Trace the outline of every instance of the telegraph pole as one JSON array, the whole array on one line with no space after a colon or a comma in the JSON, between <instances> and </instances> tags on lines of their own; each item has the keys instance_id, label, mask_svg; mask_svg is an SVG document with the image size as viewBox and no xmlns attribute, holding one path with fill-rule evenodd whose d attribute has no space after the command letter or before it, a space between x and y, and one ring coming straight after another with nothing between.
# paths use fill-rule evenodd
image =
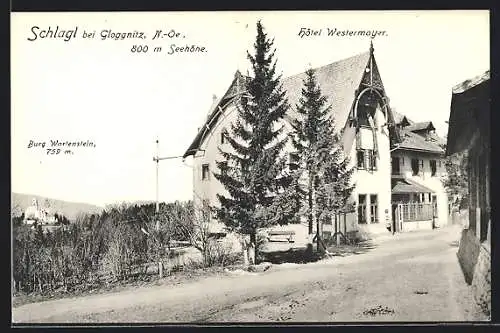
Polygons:
<instances>
[{"instance_id":1,"label":"telegraph pole","mask_svg":"<svg viewBox=\"0 0 500 333\"><path fill-rule=\"evenodd\" d=\"M157 138L156 143L156 156L154 159L156 162L156 213L159 213L159 141Z\"/></svg>"},{"instance_id":2,"label":"telegraph pole","mask_svg":"<svg viewBox=\"0 0 500 333\"><path fill-rule=\"evenodd\" d=\"M160 140L156 139L156 156L153 157L153 161L156 162L156 194L155 211L156 225L155 225L157 232L159 229L160 224L159 217L159 161L162 160L180 158L184 156L177 156L159 157L159 141ZM159 275L161 279L163 276L163 264L161 260L158 263L158 264Z\"/></svg>"},{"instance_id":3,"label":"telegraph pole","mask_svg":"<svg viewBox=\"0 0 500 333\"><path fill-rule=\"evenodd\" d=\"M153 157L153 161L156 162L156 197L155 210L157 219L156 220L156 228L158 231L159 227L159 221L158 217L159 211L159 161L164 160L180 158L184 157L182 156L175 156L159 157L159 141L160 140L156 139L156 156Z\"/></svg>"}]
</instances>

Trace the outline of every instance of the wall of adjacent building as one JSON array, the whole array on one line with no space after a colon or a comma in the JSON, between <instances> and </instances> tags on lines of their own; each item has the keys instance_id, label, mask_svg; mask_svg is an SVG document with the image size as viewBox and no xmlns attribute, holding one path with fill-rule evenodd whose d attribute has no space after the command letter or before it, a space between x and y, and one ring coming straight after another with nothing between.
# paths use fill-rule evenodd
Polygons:
<instances>
[{"instance_id":1,"label":"wall of adjacent building","mask_svg":"<svg viewBox=\"0 0 500 333\"><path fill-rule=\"evenodd\" d=\"M400 174L407 178L412 180L434 191L437 198L438 213L437 226L442 226L447 225L449 216L448 207L448 199L447 194L442 182L442 178L446 175L445 163L444 159L441 155L422 152L399 150L399 149L392 152L392 157L400 157ZM423 160L423 170L421 174L414 176L411 165L411 159L416 159ZM432 176L430 164L430 160L436 160L436 175ZM425 199L427 203L428 198Z\"/></svg>"}]
</instances>

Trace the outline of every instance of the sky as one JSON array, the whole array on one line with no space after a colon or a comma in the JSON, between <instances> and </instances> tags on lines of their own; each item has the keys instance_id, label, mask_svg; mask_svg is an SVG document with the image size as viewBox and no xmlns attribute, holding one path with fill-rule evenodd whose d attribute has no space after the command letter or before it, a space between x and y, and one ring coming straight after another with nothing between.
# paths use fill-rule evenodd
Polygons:
<instances>
[{"instance_id":1,"label":"sky","mask_svg":"<svg viewBox=\"0 0 500 333\"><path fill-rule=\"evenodd\" d=\"M432 121L440 135L446 135L453 86L465 80L481 74L490 68L489 13L485 11L464 11L286 12L67 13L11 13L11 180L13 192L41 195L51 198L102 205L121 202L156 200L155 139L159 140L160 157L183 155L206 117L214 96L224 94L238 69L245 74L250 66L245 52L252 51L256 32L255 24L260 18L267 34L274 39L278 71L285 77L302 72L309 67L319 67L369 50L370 38L363 36L327 36L327 29L386 31L373 39L376 58L384 85L392 107L415 121ZM188 200L192 198L192 171L189 159L172 159L159 162L159 201ZM51 140L93 142L96 146L70 148L73 154L48 150ZM77 30L75 36L66 41L62 38L42 38L48 28L59 31ZM100 38L104 30L109 34L143 32L146 39L126 39ZM205 47L205 52L169 54L172 45ZM300 28L322 31L318 36L299 36ZM179 36L152 40L157 30ZM147 52L131 52L134 46L148 46ZM95 38L81 38L84 32L95 32ZM28 148L31 141L47 145Z\"/></svg>"}]
</instances>

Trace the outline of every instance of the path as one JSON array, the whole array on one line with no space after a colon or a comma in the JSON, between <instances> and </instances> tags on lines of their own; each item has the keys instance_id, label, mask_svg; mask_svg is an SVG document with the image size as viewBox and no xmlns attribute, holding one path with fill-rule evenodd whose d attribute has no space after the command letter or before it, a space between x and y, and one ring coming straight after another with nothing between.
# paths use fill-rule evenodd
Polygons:
<instances>
[{"instance_id":1,"label":"path","mask_svg":"<svg viewBox=\"0 0 500 333\"><path fill-rule=\"evenodd\" d=\"M322 322L343 321L464 321L485 319L474 306L469 286L465 284L456 256L459 229L450 227L433 231L384 237L374 243L376 247L362 254L340 257L305 265L276 265L266 272L233 276L212 277L176 286L152 286L138 288L113 294L96 295L28 304L13 309L13 322L71 323L78 322L184 322L265 321L318 321Z\"/></svg>"}]
</instances>

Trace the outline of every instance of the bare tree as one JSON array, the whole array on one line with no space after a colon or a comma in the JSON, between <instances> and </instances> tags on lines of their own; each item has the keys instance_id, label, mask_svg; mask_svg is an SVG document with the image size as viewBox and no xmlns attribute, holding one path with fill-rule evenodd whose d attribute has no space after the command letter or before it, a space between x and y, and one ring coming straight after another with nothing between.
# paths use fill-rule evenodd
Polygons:
<instances>
[{"instance_id":1,"label":"bare tree","mask_svg":"<svg viewBox=\"0 0 500 333\"><path fill-rule=\"evenodd\" d=\"M201 206L191 205L190 209L185 209L183 213L176 216L178 223L176 225L181 232L193 247L197 249L201 253L204 267L209 267L218 264L226 265L231 249L218 242L212 227L211 218L212 210L209 206L205 204Z\"/></svg>"}]
</instances>

